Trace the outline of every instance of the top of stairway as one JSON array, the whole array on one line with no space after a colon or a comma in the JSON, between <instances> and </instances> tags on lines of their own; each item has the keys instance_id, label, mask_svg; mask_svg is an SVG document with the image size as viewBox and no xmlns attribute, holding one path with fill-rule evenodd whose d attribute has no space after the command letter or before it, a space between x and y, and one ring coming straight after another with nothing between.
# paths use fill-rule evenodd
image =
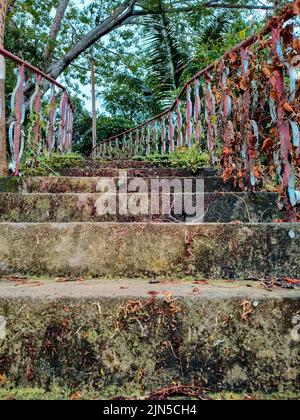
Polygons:
<instances>
[{"instance_id":1,"label":"top of stairway","mask_svg":"<svg viewBox=\"0 0 300 420\"><path fill-rule=\"evenodd\" d=\"M196 172L191 169L172 166L166 162L162 163L156 163L141 161L130 160L112 161L108 161L87 159L82 161L79 167L73 168L62 168L59 173L64 176L79 177L103 177L101 176L113 177L118 176L119 172L123 170L128 172L128 176L132 177L136 176L159 177L157 176L168 177L172 177L176 176L181 177L188 176L186 177L197 176L207 177L216 176L219 174L219 169L212 167L205 167L199 168Z\"/></svg>"}]
</instances>

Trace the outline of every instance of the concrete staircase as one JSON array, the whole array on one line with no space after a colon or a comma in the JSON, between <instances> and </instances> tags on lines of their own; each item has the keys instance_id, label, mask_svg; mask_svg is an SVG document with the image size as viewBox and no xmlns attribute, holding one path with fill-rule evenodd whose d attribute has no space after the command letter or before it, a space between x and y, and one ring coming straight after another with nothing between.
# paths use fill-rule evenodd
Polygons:
<instances>
[{"instance_id":1,"label":"concrete staircase","mask_svg":"<svg viewBox=\"0 0 300 420\"><path fill-rule=\"evenodd\" d=\"M300 289L295 279L300 278L300 225L273 222L284 217L276 207L277 194L263 192L241 193L231 184L224 184L215 169L204 168L195 175L186 170L170 168L157 168L149 164L128 161L104 163L88 161L85 168L64 170L61 177L8 178L0 180L0 312L7 324L5 338L0 339L0 375L4 387L41 387L49 390L54 383L73 391L88 387L98 392L100 397L139 396L174 383L196 383L215 392L226 390L276 392L299 392L300 345L297 339L297 324L300 317ZM101 179L110 176L120 186L136 177L143 178L148 186L152 178L178 179L183 182L184 177L204 178L204 224L184 224L186 214L152 215L101 215L97 210L97 203L102 194ZM261 280L287 284L286 278L294 279L294 289L280 288L267 290ZM119 178L120 170L127 170L127 180Z\"/></svg>"}]
</instances>

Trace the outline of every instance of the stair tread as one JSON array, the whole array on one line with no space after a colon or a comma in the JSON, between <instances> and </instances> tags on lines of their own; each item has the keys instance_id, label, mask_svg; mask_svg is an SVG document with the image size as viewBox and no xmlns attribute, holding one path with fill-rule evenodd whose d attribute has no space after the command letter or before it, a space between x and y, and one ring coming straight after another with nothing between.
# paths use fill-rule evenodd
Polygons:
<instances>
[{"instance_id":1,"label":"stair tread","mask_svg":"<svg viewBox=\"0 0 300 420\"><path fill-rule=\"evenodd\" d=\"M47 278L28 277L24 278L16 276L14 277L8 277L2 276L0 279L0 295L2 299L12 299L22 298L41 299L45 298L50 299L70 298L75 299L96 298L148 298L152 296L164 299L168 292L174 297L180 297L194 300L221 299L234 299L239 298L260 300L261 299L288 298L300 298L300 287L292 290L281 288L274 289L272 294L262 287L259 282L249 280L245 283L240 281L233 281L229 283L223 280L207 280L207 284L204 284L204 279L200 284L195 282L195 280L169 279L154 279L160 282L152 285L148 279L106 279L100 278L89 279Z\"/></svg>"}]
</instances>

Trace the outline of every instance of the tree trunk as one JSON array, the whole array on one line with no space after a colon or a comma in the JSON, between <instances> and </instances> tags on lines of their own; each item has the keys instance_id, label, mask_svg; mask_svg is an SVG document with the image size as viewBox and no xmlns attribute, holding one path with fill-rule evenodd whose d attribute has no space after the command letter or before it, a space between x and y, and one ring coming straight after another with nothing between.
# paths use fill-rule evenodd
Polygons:
<instances>
[{"instance_id":1,"label":"tree trunk","mask_svg":"<svg viewBox=\"0 0 300 420\"><path fill-rule=\"evenodd\" d=\"M0 54L0 176L3 176L7 174L7 161L6 138L6 125L5 102L5 61L4 57ZM0 46L3 47L4 41L5 22L6 14L7 10L8 0L0 0Z\"/></svg>"},{"instance_id":2,"label":"tree trunk","mask_svg":"<svg viewBox=\"0 0 300 420\"><path fill-rule=\"evenodd\" d=\"M44 68L48 67L52 60L54 48L54 44L56 40L58 34L61 28L62 22L69 4L70 0L61 0L57 8L55 17L54 18L49 34L49 41L47 46L45 50L45 63Z\"/></svg>"}]
</instances>

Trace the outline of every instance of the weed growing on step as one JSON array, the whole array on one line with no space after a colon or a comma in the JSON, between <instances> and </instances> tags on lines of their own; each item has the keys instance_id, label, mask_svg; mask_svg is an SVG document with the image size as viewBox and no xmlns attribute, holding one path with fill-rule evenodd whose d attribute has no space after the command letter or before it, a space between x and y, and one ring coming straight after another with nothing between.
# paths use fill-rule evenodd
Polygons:
<instances>
[{"instance_id":1,"label":"weed growing on step","mask_svg":"<svg viewBox=\"0 0 300 420\"><path fill-rule=\"evenodd\" d=\"M206 167L210 165L209 158L209 154L206 152L200 152L197 145L193 145L190 149L178 149L173 153L162 156L160 153L151 154L142 158L143 160L164 166L169 166L179 168L188 169L195 173L201 168Z\"/></svg>"},{"instance_id":2,"label":"weed growing on step","mask_svg":"<svg viewBox=\"0 0 300 420\"><path fill-rule=\"evenodd\" d=\"M84 163L84 159L81 155L73 153L62 155L58 153L53 153L50 157L48 153L41 154L35 162L34 155L29 153L26 157L24 161L22 162L20 170L22 175L27 176L59 176L61 169L68 168L79 168L83 167Z\"/></svg>"}]
</instances>

